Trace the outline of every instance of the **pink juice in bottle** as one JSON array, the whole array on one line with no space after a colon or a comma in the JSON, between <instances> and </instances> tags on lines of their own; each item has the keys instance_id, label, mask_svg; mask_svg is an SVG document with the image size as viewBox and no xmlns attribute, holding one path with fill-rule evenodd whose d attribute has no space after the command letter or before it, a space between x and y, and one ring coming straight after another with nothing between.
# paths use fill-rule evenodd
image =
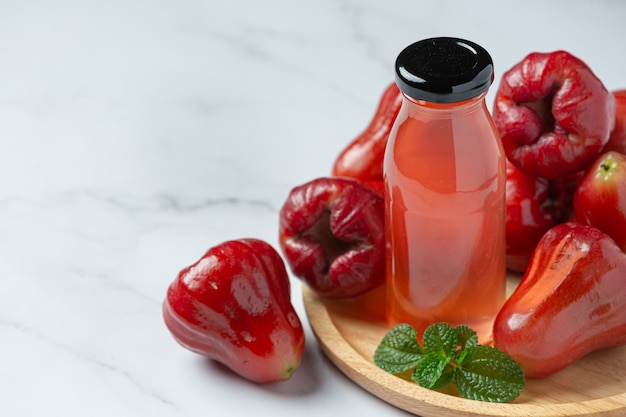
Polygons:
<instances>
[{"instance_id":1,"label":"pink juice in bottle","mask_svg":"<svg viewBox=\"0 0 626 417\"><path fill-rule=\"evenodd\" d=\"M396 63L396 80L405 97L388 142L384 165L386 210L387 262L387 319L390 325L408 323L414 326L420 336L428 325L439 322L447 322L454 326L464 324L476 330L482 343L490 342L493 320L505 300L506 284L505 232L505 158L497 131L486 107L485 97L493 79L493 65L488 53L475 43L455 38L436 38L418 42L408 47L400 54Z\"/></svg>"}]
</instances>

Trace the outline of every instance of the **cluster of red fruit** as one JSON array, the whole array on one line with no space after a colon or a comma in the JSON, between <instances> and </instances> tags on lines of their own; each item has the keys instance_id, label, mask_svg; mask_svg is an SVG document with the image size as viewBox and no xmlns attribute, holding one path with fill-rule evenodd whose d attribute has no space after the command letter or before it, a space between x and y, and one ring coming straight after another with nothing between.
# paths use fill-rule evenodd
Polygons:
<instances>
[{"instance_id":1,"label":"cluster of red fruit","mask_svg":"<svg viewBox=\"0 0 626 417\"><path fill-rule=\"evenodd\" d=\"M546 376L558 371L591 351L626 344L626 211L626 89L610 93L584 62L563 50L549 54L532 53L504 74L496 96L493 114L507 157L506 214L507 264L510 269L524 273L522 280L496 317L493 330L494 344L517 360L527 376Z\"/></svg>"},{"instance_id":2,"label":"cluster of red fruit","mask_svg":"<svg viewBox=\"0 0 626 417\"><path fill-rule=\"evenodd\" d=\"M591 225L610 235L622 249L626 249L626 89L609 93L602 83L582 61L565 52L549 54L532 54L504 74L495 100L494 119L500 133L507 157L507 264L510 269L521 272L525 271L530 257L542 236L555 225L569 221L575 221Z\"/></svg>"},{"instance_id":3,"label":"cluster of red fruit","mask_svg":"<svg viewBox=\"0 0 626 417\"><path fill-rule=\"evenodd\" d=\"M524 273L522 280L496 317L493 332L494 344L514 358L529 377L551 375L589 352L626 343L626 211L626 90L609 92L587 64L565 51L530 54L504 74L495 98L493 118L501 137L507 160L506 211L506 239L507 265L511 270ZM363 181L381 181L384 150L387 136L399 109L397 88L391 84L384 94L375 117L368 129L340 154L333 168L333 175L353 177Z\"/></svg>"},{"instance_id":4,"label":"cluster of red fruit","mask_svg":"<svg viewBox=\"0 0 626 417\"><path fill-rule=\"evenodd\" d=\"M531 54L505 74L496 96L494 119L501 134L507 159L507 251L510 268L527 272L519 286L498 316L494 330L494 342L518 361L529 377L553 373L591 350L626 343L626 253L626 148L626 92L609 93L583 62L564 51L547 54ZM281 257L271 245L253 238L225 242L208 250L197 262L181 271L168 290L163 309L165 323L177 341L188 349L222 362L241 375L258 383L288 379L300 363L304 345L303 328L290 300L289 278ZM385 282L383 159L387 139L402 102L402 95L393 83L385 91L369 126L337 156L330 176L318 178L291 190L280 212L279 245L293 273L321 296L338 298L353 297L379 286ZM545 323L574 323L583 311L596 324L594 332L585 338L575 328L549 333L555 328ZM525 322L509 320L518 312L525 316ZM542 281L542 294L532 287ZM533 326L545 333L539 334L528 329Z\"/></svg>"}]
</instances>

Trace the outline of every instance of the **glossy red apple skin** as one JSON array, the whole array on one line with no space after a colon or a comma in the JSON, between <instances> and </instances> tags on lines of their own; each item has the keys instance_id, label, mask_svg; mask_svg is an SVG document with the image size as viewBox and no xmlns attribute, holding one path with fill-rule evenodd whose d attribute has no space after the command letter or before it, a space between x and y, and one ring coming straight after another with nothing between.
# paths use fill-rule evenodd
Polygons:
<instances>
[{"instance_id":1,"label":"glossy red apple skin","mask_svg":"<svg viewBox=\"0 0 626 417\"><path fill-rule=\"evenodd\" d=\"M612 93L615 103L615 125L612 131L608 142L603 151L608 151L612 150L617 151L623 154L626 154L626 89L613 91Z\"/></svg>"},{"instance_id":2,"label":"glossy red apple skin","mask_svg":"<svg viewBox=\"0 0 626 417\"><path fill-rule=\"evenodd\" d=\"M507 160L506 165L506 243L507 269L517 272L524 272L534 249L542 237L549 229L557 224L557 218L550 199L550 184L547 179L539 177L529 177Z\"/></svg>"},{"instance_id":3,"label":"glossy red apple skin","mask_svg":"<svg viewBox=\"0 0 626 417\"><path fill-rule=\"evenodd\" d=\"M574 195L574 209L576 221L590 225L606 233L615 241L622 251L626 252L626 155L613 151L609 151L600 156L587 170L583 178L579 184Z\"/></svg>"}]
</instances>

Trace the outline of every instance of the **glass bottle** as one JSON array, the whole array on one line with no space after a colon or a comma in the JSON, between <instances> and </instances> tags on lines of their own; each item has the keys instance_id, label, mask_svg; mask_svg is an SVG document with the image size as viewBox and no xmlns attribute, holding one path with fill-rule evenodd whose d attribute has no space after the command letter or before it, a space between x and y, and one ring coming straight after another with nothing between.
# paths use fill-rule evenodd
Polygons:
<instances>
[{"instance_id":1,"label":"glass bottle","mask_svg":"<svg viewBox=\"0 0 626 417\"><path fill-rule=\"evenodd\" d=\"M428 325L438 322L447 322L454 326L464 323L478 332L480 343L488 343L491 339L493 321L506 296L505 224L505 158L498 132L486 107L485 97L493 79L493 62L487 51L473 42L456 38L430 38L410 45L399 54L395 67L397 84L404 96L401 109L390 134L384 161L385 207L387 264L387 319L390 325L408 323L414 326L420 336Z\"/></svg>"}]
</instances>

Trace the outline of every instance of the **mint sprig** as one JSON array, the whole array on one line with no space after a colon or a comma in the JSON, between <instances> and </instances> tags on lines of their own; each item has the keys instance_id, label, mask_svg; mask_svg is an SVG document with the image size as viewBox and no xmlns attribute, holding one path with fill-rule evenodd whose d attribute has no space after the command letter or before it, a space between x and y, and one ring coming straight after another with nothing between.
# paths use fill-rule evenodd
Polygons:
<instances>
[{"instance_id":1,"label":"mint sprig","mask_svg":"<svg viewBox=\"0 0 626 417\"><path fill-rule=\"evenodd\" d=\"M423 350L417 340L417 335L415 329L411 326L407 324L399 324L389 331L385 336L375 352L374 361L376 365L387 372L394 374L398 374L406 371L415 368L425 355Z\"/></svg>"},{"instance_id":2,"label":"mint sprig","mask_svg":"<svg viewBox=\"0 0 626 417\"><path fill-rule=\"evenodd\" d=\"M436 323L426 329L422 338L423 348L419 344L415 329L407 324L400 324L389 330L375 351L374 362L378 367L392 374L398 374L412 370L411 379L423 387L431 389L440 389L454 382L462 398L491 402L510 402L519 396L524 387L524 374L517 362L498 348L479 344L476 332L467 326L461 325L454 328L446 323Z\"/></svg>"}]
</instances>

